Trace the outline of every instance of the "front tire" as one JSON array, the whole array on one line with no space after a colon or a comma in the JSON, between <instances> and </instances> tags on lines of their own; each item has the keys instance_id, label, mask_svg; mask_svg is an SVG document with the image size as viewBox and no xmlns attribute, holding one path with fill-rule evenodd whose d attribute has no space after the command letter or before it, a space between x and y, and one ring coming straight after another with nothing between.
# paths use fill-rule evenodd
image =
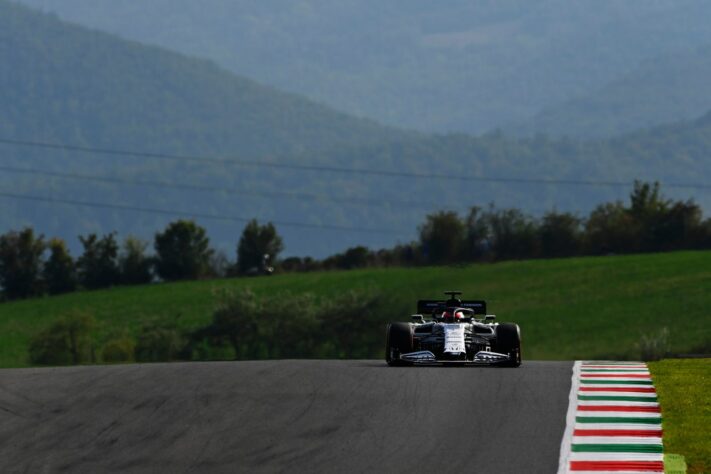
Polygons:
<instances>
[{"instance_id":1,"label":"front tire","mask_svg":"<svg viewBox=\"0 0 711 474\"><path fill-rule=\"evenodd\" d=\"M511 323L501 323L496 328L496 335L495 352L497 352L509 355L510 359L509 361L500 365L508 367L519 367L522 361L521 352L521 340L520 329L518 325Z\"/></svg>"},{"instance_id":2,"label":"front tire","mask_svg":"<svg viewBox=\"0 0 711 474\"><path fill-rule=\"evenodd\" d=\"M395 322L388 325L386 331L386 354L385 356L387 364L391 366L404 365L409 365L408 363L400 359L400 355L406 353L413 352L413 333L410 323Z\"/></svg>"}]
</instances>

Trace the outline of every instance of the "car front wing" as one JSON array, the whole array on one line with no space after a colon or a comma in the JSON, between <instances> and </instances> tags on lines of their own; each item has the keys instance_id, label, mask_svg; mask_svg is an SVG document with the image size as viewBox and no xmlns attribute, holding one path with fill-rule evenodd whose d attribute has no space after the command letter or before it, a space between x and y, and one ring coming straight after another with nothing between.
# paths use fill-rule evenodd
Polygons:
<instances>
[{"instance_id":1,"label":"car front wing","mask_svg":"<svg viewBox=\"0 0 711 474\"><path fill-rule=\"evenodd\" d=\"M505 354L488 351L480 351L476 353L472 359L461 360L437 359L434 353L427 351L417 351L415 352L400 354L400 361L416 365L458 364L461 365L497 365L509 362L511 359L509 355Z\"/></svg>"}]
</instances>

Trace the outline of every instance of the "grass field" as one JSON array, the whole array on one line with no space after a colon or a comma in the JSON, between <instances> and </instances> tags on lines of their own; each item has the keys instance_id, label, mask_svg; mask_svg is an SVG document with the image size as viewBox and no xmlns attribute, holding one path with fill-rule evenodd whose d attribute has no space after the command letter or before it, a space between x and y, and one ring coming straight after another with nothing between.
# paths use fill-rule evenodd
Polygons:
<instances>
[{"instance_id":1,"label":"grass field","mask_svg":"<svg viewBox=\"0 0 711 474\"><path fill-rule=\"evenodd\" d=\"M683 360L665 360L649 364L663 412L663 419L665 452L685 455L689 474L711 473L711 467L711 377L711 359L685 359Z\"/></svg>"},{"instance_id":2,"label":"grass field","mask_svg":"<svg viewBox=\"0 0 711 474\"><path fill-rule=\"evenodd\" d=\"M511 262L453 267L374 269L352 271L281 275L269 277L173 283L76 293L61 296L0 304L0 367L27 366L27 346L30 337L60 316L76 310L88 311L100 322L96 337L99 342L121 329L135 334L143 321L152 318L177 318L180 328L194 328L209 322L215 302L215 289L249 287L264 298L285 293L311 292L324 299L350 289L371 288L383 291L392 303L392 314L384 314L383 319L404 320L415 310L415 299L439 297L446 289L464 290L465 297L488 299L490 313L497 314L499 321L515 321L522 327L524 359L582 359L640 357L635 345L643 335L653 335L668 327L671 352L692 352L711 347L711 252L678 252L674 253ZM382 327L372 329L382 334Z\"/></svg>"}]
</instances>

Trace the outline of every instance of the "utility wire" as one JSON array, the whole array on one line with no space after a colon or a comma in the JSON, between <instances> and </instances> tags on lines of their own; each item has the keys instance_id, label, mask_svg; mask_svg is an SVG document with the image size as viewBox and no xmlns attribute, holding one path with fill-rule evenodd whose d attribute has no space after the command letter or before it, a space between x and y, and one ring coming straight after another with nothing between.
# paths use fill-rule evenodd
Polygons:
<instances>
[{"instance_id":1,"label":"utility wire","mask_svg":"<svg viewBox=\"0 0 711 474\"><path fill-rule=\"evenodd\" d=\"M183 183L172 183L163 181L141 180L131 180L106 176L88 175L58 172L27 168L19 168L0 165L0 172L36 175L81 181L97 182L111 184L145 186L170 189L180 189L204 192L221 192L252 197L272 199L299 199L317 201L327 203L339 202L366 207L375 207L382 208L384 203L396 206L430 210L434 208L452 210L459 208L469 208L473 206L462 203L451 203L416 201L404 201L383 199L347 198L326 195L303 193L252 191L246 191L234 188L228 188L203 185L195 185ZM526 211L536 214L545 214L555 209L533 208ZM582 213L578 208L561 212Z\"/></svg>"},{"instance_id":2,"label":"utility wire","mask_svg":"<svg viewBox=\"0 0 711 474\"><path fill-rule=\"evenodd\" d=\"M231 216L180 211L179 210L151 208L74 200L59 198L17 194L0 191L0 197L22 200L51 203L102 209L106 209L178 216L187 216L195 218L235 222L249 222L250 218L238 216ZM270 221L276 225L287 227L306 228L326 230L356 232L361 233L402 235L406 231L393 229L381 228L356 227L322 224L311 224L303 222L289 221Z\"/></svg>"},{"instance_id":3,"label":"utility wire","mask_svg":"<svg viewBox=\"0 0 711 474\"><path fill-rule=\"evenodd\" d=\"M456 205L451 203L439 203L419 201L406 201L382 199L348 198L308 193L265 191L249 191L241 189L182 183L173 183L164 181L144 180L133 180L115 177L50 171L33 168L20 168L0 165L0 172L45 176L72 180L96 182L112 184L146 186L169 189L189 190L203 192L223 192L236 195L244 195L252 197L291 199L331 202L336 202L373 207L389 204L400 207L421 208L429 209L435 206L446 206L451 207Z\"/></svg>"},{"instance_id":4,"label":"utility wire","mask_svg":"<svg viewBox=\"0 0 711 474\"><path fill-rule=\"evenodd\" d=\"M609 187L630 187L634 182L625 181L533 178L503 177L481 176L454 174L422 173L370 169L362 168L351 168L317 165L306 165L264 161L246 160L188 155L179 155L160 153L129 151L123 150L78 146L46 142L19 140L0 138L0 144L24 147L39 148L118 156L126 156L179 161L188 161L204 163L216 163L229 165L307 171L323 172L409 178L426 179L430 180L437 179L492 183L504 183L548 185L596 186ZM666 188L695 189L711 189L711 184L703 183L663 183Z\"/></svg>"}]
</instances>

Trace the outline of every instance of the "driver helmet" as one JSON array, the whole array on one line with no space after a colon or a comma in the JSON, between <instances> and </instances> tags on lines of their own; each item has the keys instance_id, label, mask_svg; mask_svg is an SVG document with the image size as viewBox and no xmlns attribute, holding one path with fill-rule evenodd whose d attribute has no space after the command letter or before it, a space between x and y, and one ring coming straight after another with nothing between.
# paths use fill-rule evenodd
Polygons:
<instances>
[{"instance_id":1,"label":"driver helmet","mask_svg":"<svg viewBox=\"0 0 711 474\"><path fill-rule=\"evenodd\" d=\"M455 322L460 320L464 318L464 314L462 311L458 310L446 310L442 315L443 319L446 321L450 321Z\"/></svg>"}]
</instances>

